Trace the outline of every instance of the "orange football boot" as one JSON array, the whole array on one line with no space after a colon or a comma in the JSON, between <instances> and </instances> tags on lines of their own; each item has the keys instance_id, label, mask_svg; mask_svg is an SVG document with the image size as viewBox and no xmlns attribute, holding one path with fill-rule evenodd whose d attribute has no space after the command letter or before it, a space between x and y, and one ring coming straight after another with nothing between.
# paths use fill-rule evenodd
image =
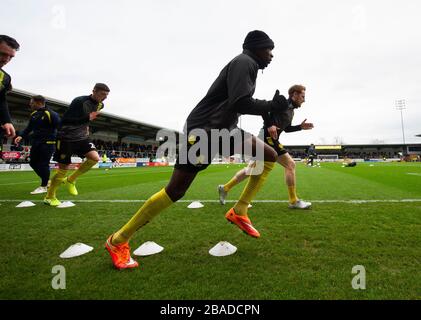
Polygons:
<instances>
[{"instance_id":1,"label":"orange football boot","mask_svg":"<svg viewBox=\"0 0 421 320\"><path fill-rule=\"evenodd\" d=\"M250 220L247 215L243 216L235 214L234 208L231 208L226 214L225 216L228 221L234 224L235 224L243 231L247 234L253 237L258 238L260 237L260 233L254 228Z\"/></svg>"},{"instance_id":2,"label":"orange football boot","mask_svg":"<svg viewBox=\"0 0 421 320\"><path fill-rule=\"evenodd\" d=\"M111 241L113 234L107 240L105 244L105 248L109 253L111 257L114 267L120 270L123 269L133 268L138 267L138 262L132 259L130 255L130 248L128 242L123 243L118 245L113 245Z\"/></svg>"}]
</instances>

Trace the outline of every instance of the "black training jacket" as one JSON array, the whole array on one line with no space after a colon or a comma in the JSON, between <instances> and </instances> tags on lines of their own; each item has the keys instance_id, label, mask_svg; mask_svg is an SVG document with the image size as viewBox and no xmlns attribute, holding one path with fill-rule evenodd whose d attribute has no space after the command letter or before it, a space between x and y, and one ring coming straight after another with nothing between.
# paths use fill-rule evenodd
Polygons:
<instances>
[{"instance_id":1,"label":"black training jacket","mask_svg":"<svg viewBox=\"0 0 421 320\"><path fill-rule=\"evenodd\" d=\"M27 126L23 131L18 133L18 135L26 139L28 138L30 133L33 132L32 137L32 144L45 143L50 143L55 142L56 137L57 129L60 123L60 119L59 115L55 112L45 107L32 112L29 122Z\"/></svg>"},{"instance_id":2,"label":"black training jacket","mask_svg":"<svg viewBox=\"0 0 421 320\"><path fill-rule=\"evenodd\" d=\"M187 131L197 128L201 128L206 130L215 129L226 129L231 130L237 127L238 119L241 114L262 115L278 107L278 104L271 101L253 99L252 97L255 91L257 74L259 69L263 68L261 63L255 55L249 51L245 50L226 65L212 85L205 96L190 113L186 121Z\"/></svg>"},{"instance_id":3,"label":"black training jacket","mask_svg":"<svg viewBox=\"0 0 421 320\"><path fill-rule=\"evenodd\" d=\"M0 124L2 125L6 123L11 123L11 119L9 111L7 102L6 97L7 92L11 90L12 88L11 83L11 79L10 75L5 72L4 70L0 69Z\"/></svg>"},{"instance_id":4,"label":"black training jacket","mask_svg":"<svg viewBox=\"0 0 421 320\"><path fill-rule=\"evenodd\" d=\"M89 138L89 131L90 113L93 112L99 111L104 108L104 104L96 101L90 96L81 96L74 99L69 106L69 107L62 117L61 126L58 132L57 139L65 141L80 141Z\"/></svg>"},{"instance_id":5,"label":"black training jacket","mask_svg":"<svg viewBox=\"0 0 421 320\"><path fill-rule=\"evenodd\" d=\"M294 109L298 108L295 107L291 99L287 99L288 104L287 108L266 113L262 117L264 121L264 128L268 128L274 125L278 127L278 135L284 131L287 132L293 132L302 130L300 125L291 126L294 115Z\"/></svg>"}]
</instances>

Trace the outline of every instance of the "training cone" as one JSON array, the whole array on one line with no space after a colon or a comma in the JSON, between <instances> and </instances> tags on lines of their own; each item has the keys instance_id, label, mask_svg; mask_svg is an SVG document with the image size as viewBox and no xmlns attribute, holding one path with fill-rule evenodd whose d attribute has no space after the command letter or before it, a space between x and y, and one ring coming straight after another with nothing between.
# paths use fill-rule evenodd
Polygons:
<instances>
[{"instance_id":1,"label":"training cone","mask_svg":"<svg viewBox=\"0 0 421 320\"><path fill-rule=\"evenodd\" d=\"M59 206L58 204L57 208L67 208L75 206L75 204L73 202L69 201L66 201L62 202Z\"/></svg>"},{"instance_id":2,"label":"training cone","mask_svg":"<svg viewBox=\"0 0 421 320\"><path fill-rule=\"evenodd\" d=\"M193 209L197 208L201 208L205 206L200 202L198 201L196 201L192 202L189 206L188 204L188 208Z\"/></svg>"},{"instance_id":3,"label":"training cone","mask_svg":"<svg viewBox=\"0 0 421 320\"><path fill-rule=\"evenodd\" d=\"M248 208L251 208L254 207L250 204L249 203Z\"/></svg>"},{"instance_id":4,"label":"training cone","mask_svg":"<svg viewBox=\"0 0 421 320\"><path fill-rule=\"evenodd\" d=\"M146 256L156 254L164 250L164 248L154 242L150 241L148 241L144 243L132 253L135 255L138 256Z\"/></svg>"},{"instance_id":5,"label":"training cone","mask_svg":"<svg viewBox=\"0 0 421 320\"><path fill-rule=\"evenodd\" d=\"M82 243L76 243L60 254L60 258L71 258L75 257L80 256L89 252L93 250L93 247L87 245Z\"/></svg>"},{"instance_id":6,"label":"training cone","mask_svg":"<svg viewBox=\"0 0 421 320\"><path fill-rule=\"evenodd\" d=\"M35 206L35 204L33 202L29 201L24 201L22 202L15 207L19 208L30 207Z\"/></svg>"},{"instance_id":7,"label":"training cone","mask_svg":"<svg viewBox=\"0 0 421 320\"><path fill-rule=\"evenodd\" d=\"M209 250L209 254L213 256L226 256L234 254L237 250L237 248L228 242L224 241L219 242L219 243Z\"/></svg>"}]
</instances>

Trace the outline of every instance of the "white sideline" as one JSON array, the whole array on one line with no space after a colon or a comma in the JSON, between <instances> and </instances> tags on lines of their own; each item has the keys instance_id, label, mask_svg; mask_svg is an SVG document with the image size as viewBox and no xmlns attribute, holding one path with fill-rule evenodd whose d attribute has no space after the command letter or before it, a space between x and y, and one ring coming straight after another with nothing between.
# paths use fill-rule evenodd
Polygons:
<instances>
[{"instance_id":1,"label":"white sideline","mask_svg":"<svg viewBox=\"0 0 421 320\"><path fill-rule=\"evenodd\" d=\"M306 201L309 201L313 203L348 203L352 204L367 203L390 203L413 202L421 202L421 199L376 199L364 200L360 199L348 200L310 200L306 199ZM71 202L84 203L140 203L148 201L146 200L135 200L137 199L129 200L122 199L98 200L76 200L72 199ZM198 199L190 200L183 199L176 202L185 203L183 202L189 203L195 201L205 202L210 203L219 203L219 200L212 199L210 200L196 200ZM253 200L252 203L288 203L288 200ZM0 203L3 202L21 202L26 200L24 199L0 199ZM238 200L225 200L228 202L234 203ZM30 200L33 202L43 202L43 200ZM71 201L69 200L60 199L60 201Z\"/></svg>"},{"instance_id":2,"label":"white sideline","mask_svg":"<svg viewBox=\"0 0 421 320\"><path fill-rule=\"evenodd\" d=\"M133 171L132 173L118 173L118 175L115 173L110 173L105 175L99 176L101 175L94 175L82 177L78 178L81 180L92 179L102 178L117 177L128 175L133 175ZM4 183L0 183L0 186L11 185L31 184L32 183L39 183L39 180L31 180L33 181L16 182ZM166 173L173 172L169 170L166 171L162 170L164 171L156 172L145 172L141 173L142 176L148 174Z\"/></svg>"},{"instance_id":3,"label":"white sideline","mask_svg":"<svg viewBox=\"0 0 421 320\"><path fill-rule=\"evenodd\" d=\"M13 182L15 183L1 183L0 186L13 185L28 184L39 183L39 180L33 180L34 181L17 182L19 183Z\"/></svg>"}]
</instances>

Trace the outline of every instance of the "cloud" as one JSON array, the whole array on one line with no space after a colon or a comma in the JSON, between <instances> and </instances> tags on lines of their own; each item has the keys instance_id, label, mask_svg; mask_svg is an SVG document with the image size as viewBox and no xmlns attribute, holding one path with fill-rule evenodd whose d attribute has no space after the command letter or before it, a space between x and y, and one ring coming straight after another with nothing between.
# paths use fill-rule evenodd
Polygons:
<instances>
[{"instance_id":1,"label":"cloud","mask_svg":"<svg viewBox=\"0 0 421 320\"><path fill-rule=\"evenodd\" d=\"M64 2L43 0L35 2L5 0L9 15L3 17L3 33L14 35L22 43L22 49L6 69L12 74L15 87L68 101L79 95L88 94L96 81L106 82L112 88L106 107L108 112L166 127L181 130L188 114L205 94L220 71L232 58L241 52L241 45L247 32L254 29L265 30L275 41L274 60L268 68L258 75L255 98L271 99L276 88L285 93L292 84L301 83L307 86L307 100L302 109L297 111L294 124L306 118L315 123L315 130L285 135L286 143L303 144L322 138L328 140L338 136L350 143L370 142L374 138L390 143L401 142L400 115L394 106L395 99L407 99L407 108L404 112L404 122L409 142L419 142L419 138L412 137L421 131L417 121L420 117L418 94L421 74L421 24L420 19L421 3L409 0L396 1L348 1L344 3L331 0L282 2L273 0L259 2L248 0L224 1L220 0L136 1L102 2L97 0ZM259 117L243 116L242 127L256 134L263 123Z\"/></svg>"}]
</instances>

